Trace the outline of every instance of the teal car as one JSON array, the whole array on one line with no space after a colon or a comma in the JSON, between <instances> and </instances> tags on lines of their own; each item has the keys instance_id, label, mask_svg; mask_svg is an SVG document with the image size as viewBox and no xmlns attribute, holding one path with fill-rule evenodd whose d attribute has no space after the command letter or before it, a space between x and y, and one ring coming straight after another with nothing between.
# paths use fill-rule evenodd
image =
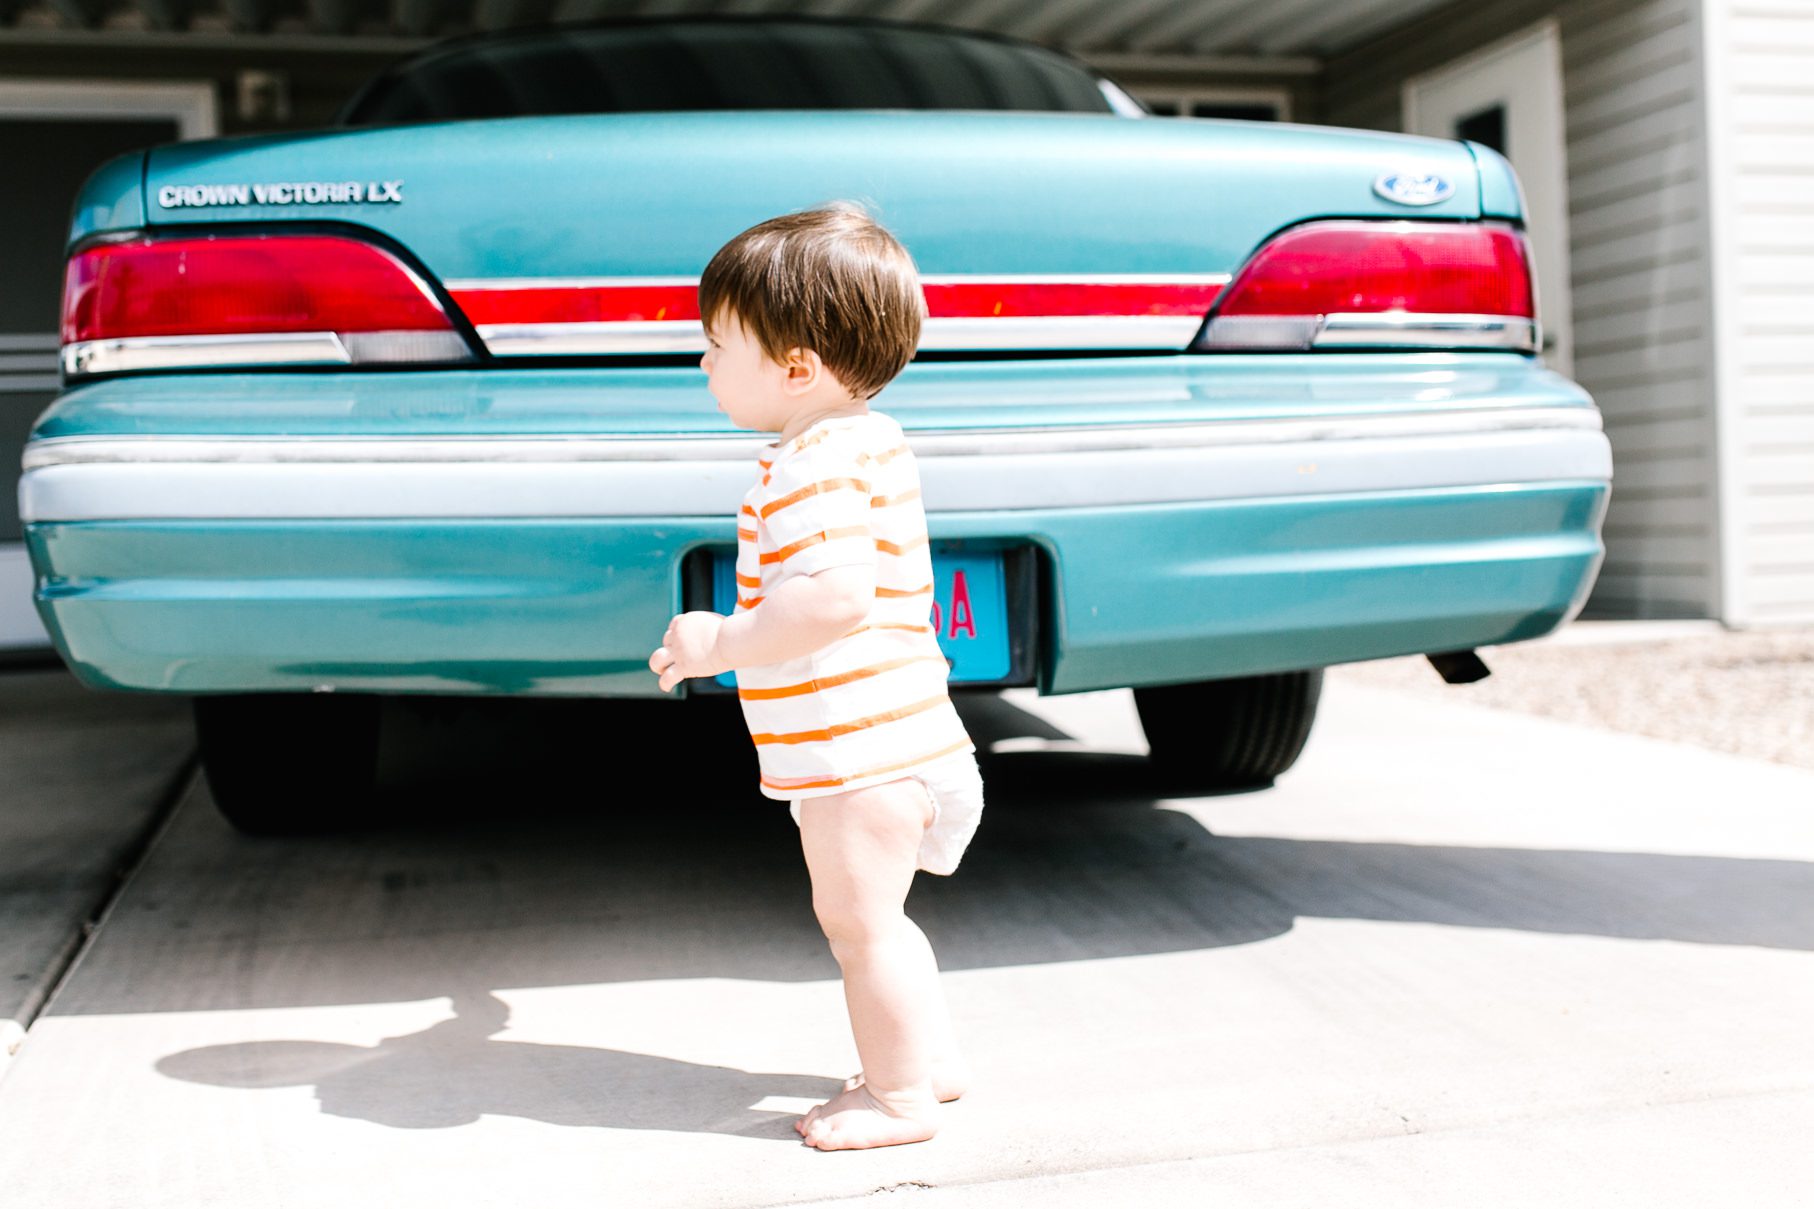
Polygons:
<instances>
[{"instance_id":1,"label":"teal car","mask_svg":"<svg viewBox=\"0 0 1814 1209\"><path fill-rule=\"evenodd\" d=\"M731 429L705 388L696 279L715 248L760 219L842 197L864 200L916 257L930 313L916 360L875 401L913 435L939 568L935 617L957 686L1062 692L1131 687L1155 757L1205 786L1266 784L1300 755L1328 665L1424 652L1450 680L1482 674L1473 649L1546 635L1580 611L1599 567L1612 461L1596 407L1578 385L1543 366L1518 184L1504 159L1477 144L1299 125L1154 118L1111 81L1063 55L1005 38L862 20L710 18L561 26L441 43L369 82L327 129L160 145L111 160L90 177L74 204L62 316L63 391L32 429L19 491L39 613L67 664L94 689L193 694L207 776L226 817L252 832L296 827L322 797L371 783L384 696L661 697L645 660L674 611L729 606L735 511L765 436Z\"/></svg>"}]
</instances>

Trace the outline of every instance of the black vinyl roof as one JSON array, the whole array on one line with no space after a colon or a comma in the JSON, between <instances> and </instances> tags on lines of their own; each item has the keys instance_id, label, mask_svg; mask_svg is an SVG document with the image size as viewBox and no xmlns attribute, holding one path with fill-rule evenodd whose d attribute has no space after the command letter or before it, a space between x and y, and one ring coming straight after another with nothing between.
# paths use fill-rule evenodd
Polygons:
<instances>
[{"instance_id":1,"label":"black vinyl roof","mask_svg":"<svg viewBox=\"0 0 1814 1209\"><path fill-rule=\"evenodd\" d=\"M544 26L456 38L430 47L370 80L342 107L335 124L361 126L422 121L533 115L690 110L876 108L1060 111L1138 115L1142 108L1104 76L1067 55L1016 39L931 25L848 18L707 16L694 18L632 18L581 24Z\"/></svg>"}]
</instances>

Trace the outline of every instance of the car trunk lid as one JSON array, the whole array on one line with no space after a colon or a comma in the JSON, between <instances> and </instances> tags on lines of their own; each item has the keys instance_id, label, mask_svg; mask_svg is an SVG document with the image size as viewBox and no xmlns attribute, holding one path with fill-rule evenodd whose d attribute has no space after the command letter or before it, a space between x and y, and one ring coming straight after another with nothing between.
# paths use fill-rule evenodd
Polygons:
<instances>
[{"instance_id":1,"label":"car trunk lid","mask_svg":"<svg viewBox=\"0 0 1814 1209\"><path fill-rule=\"evenodd\" d=\"M697 276L718 246L760 220L841 197L862 202L910 249L926 284L929 312L921 352L1028 353L1185 349L1227 280L1271 234L1321 217L1478 219L1481 198L1474 158L1463 143L1330 128L1064 113L852 111L758 111L575 115L425 123L174 143L151 150L146 164L146 214L153 235L314 230L346 233L382 244L420 275L493 357L561 357L701 352L705 346L696 311ZM1440 196L1411 207L1378 188L1387 177L1441 182Z\"/></svg>"}]
</instances>

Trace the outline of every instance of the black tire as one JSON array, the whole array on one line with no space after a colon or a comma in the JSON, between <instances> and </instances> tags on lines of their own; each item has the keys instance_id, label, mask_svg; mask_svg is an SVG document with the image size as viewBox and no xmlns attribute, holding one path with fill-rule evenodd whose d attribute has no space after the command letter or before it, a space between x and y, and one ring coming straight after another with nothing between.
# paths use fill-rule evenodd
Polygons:
<instances>
[{"instance_id":1,"label":"black tire","mask_svg":"<svg viewBox=\"0 0 1814 1209\"><path fill-rule=\"evenodd\" d=\"M1150 748L1155 769L1168 781L1208 790L1265 787L1295 763L1306 743L1314 721L1323 678L1322 668L1249 677L1134 689L1135 702Z\"/></svg>"},{"instance_id":2,"label":"black tire","mask_svg":"<svg viewBox=\"0 0 1814 1209\"><path fill-rule=\"evenodd\" d=\"M198 695L193 702L200 757L213 798L222 816L239 831L254 835L304 834L340 828L368 814L376 785L381 697L368 694L289 693Z\"/></svg>"}]
</instances>

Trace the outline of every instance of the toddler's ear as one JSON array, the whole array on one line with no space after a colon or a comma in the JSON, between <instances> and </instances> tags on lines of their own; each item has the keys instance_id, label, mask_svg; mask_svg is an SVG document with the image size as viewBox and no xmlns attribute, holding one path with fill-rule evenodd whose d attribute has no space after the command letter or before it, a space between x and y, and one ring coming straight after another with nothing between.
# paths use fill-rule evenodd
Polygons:
<instances>
[{"instance_id":1,"label":"toddler's ear","mask_svg":"<svg viewBox=\"0 0 1814 1209\"><path fill-rule=\"evenodd\" d=\"M797 346L789 350L786 363L786 375L783 386L791 393L804 393L813 389L828 371L824 367L823 362L815 351Z\"/></svg>"}]
</instances>

